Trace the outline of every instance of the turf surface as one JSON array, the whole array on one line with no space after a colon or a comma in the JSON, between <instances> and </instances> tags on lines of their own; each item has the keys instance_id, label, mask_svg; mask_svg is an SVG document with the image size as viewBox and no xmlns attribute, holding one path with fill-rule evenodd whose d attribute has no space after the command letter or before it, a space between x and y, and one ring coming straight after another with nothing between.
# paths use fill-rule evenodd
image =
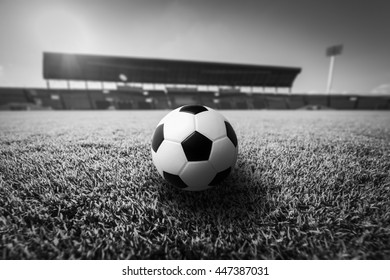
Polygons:
<instances>
[{"instance_id":1,"label":"turf surface","mask_svg":"<svg viewBox=\"0 0 390 280\"><path fill-rule=\"evenodd\" d=\"M152 163L150 153L150 139L156 124L168 112L164 111L42 112L0 112L0 258L7 259L261 259L390 259L390 112L345 112L335 111L319 112L297 111L223 111L235 128L239 141L239 157L233 174L221 185L208 191L197 193L180 191L166 184L159 176Z\"/></svg>"}]
</instances>

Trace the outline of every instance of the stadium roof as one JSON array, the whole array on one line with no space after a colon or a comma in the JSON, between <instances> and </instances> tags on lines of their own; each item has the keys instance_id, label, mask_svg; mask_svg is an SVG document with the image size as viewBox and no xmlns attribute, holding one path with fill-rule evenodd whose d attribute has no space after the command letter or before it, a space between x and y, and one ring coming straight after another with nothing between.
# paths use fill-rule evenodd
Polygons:
<instances>
[{"instance_id":1,"label":"stadium roof","mask_svg":"<svg viewBox=\"0 0 390 280\"><path fill-rule=\"evenodd\" d=\"M240 86L285 87L291 87L297 75L301 72L301 68L224 63L160 59L125 57L102 56L94 55L70 54L45 52L43 58L43 75L45 79L73 80L96 81L125 82L161 84L213 85Z\"/></svg>"}]
</instances>

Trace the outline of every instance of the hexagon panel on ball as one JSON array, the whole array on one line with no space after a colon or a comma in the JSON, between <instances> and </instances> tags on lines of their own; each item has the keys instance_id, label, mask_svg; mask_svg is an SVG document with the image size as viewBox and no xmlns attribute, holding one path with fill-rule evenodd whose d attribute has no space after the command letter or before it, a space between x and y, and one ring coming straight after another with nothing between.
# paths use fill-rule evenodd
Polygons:
<instances>
[{"instance_id":1,"label":"hexagon panel on ball","mask_svg":"<svg viewBox=\"0 0 390 280\"><path fill-rule=\"evenodd\" d=\"M203 112L195 116L195 126L196 130L210 139L214 141L225 136L226 136L226 128L224 123L225 119L224 118L221 114L214 110L209 110L204 112Z\"/></svg>"}]
</instances>

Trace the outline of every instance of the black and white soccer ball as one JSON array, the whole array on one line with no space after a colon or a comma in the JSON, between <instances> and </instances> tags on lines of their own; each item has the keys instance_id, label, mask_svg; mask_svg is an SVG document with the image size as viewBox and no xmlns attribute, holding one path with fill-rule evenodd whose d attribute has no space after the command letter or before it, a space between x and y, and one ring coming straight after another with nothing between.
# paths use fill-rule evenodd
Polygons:
<instances>
[{"instance_id":1,"label":"black and white soccer ball","mask_svg":"<svg viewBox=\"0 0 390 280\"><path fill-rule=\"evenodd\" d=\"M227 119L217 111L202 105L187 105L178 108L167 114L158 124L152 138L152 146L151 150L153 162L159 173L163 178L175 186L182 189L192 191L198 191L210 188L218 184L229 175L237 160L238 148L237 138L234 129Z\"/></svg>"}]
</instances>

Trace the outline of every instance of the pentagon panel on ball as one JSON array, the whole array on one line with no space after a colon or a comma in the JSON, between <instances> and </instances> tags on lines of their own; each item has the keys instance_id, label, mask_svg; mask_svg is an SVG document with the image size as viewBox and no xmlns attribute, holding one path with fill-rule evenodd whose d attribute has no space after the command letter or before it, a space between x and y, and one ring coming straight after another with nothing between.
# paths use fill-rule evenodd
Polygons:
<instances>
[{"instance_id":1,"label":"pentagon panel on ball","mask_svg":"<svg viewBox=\"0 0 390 280\"><path fill-rule=\"evenodd\" d=\"M180 107L179 111L182 112L184 112L195 115L202 112L207 111L209 110L204 106L200 105L186 105L181 107Z\"/></svg>"},{"instance_id":2,"label":"pentagon panel on ball","mask_svg":"<svg viewBox=\"0 0 390 280\"><path fill-rule=\"evenodd\" d=\"M202 105L187 105L178 108L167 114L158 124L152 138L152 145L151 149L153 162L160 175L169 183L181 189L191 191L199 191L208 189L220 183L229 175L235 164L237 158L238 148L238 143L236 135L233 128L226 118L217 111Z\"/></svg>"},{"instance_id":3,"label":"pentagon panel on ball","mask_svg":"<svg viewBox=\"0 0 390 280\"><path fill-rule=\"evenodd\" d=\"M212 141L197 131L195 131L185 139L181 144L188 161L205 161L209 159L210 153L212 146Z\"/></svg>"}]
</instances>

